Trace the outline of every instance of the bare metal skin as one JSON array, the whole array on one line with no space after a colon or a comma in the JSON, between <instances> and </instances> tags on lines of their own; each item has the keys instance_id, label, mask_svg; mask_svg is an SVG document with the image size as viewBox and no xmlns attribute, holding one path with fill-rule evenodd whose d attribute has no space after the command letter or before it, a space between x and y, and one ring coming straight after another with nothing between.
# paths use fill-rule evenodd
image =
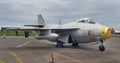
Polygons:
<instances>
[{"instance_id":1,"label":"bare metal skin","mask_svg":"<svg viewBox=\"0 0 120 63\"><path fill-rule=\"evenodd\" d=\"M112 29L112 32L110 28L100 24L96 23L88 18L82 18L78 20L71 22L72 23L62 24L61 23L58 25L53 25L45 24L45 22L41 15L39 15L38 18L38 25L24 25L29 27L2 27L5 28L8 30L20 31L20 30L29 32L30 31L36 31L38 34L34 37L39 40L44 39L48 40L52 42L57 42L56 48L57 47L61 47L65 46L62 44L67 43L72 43L72 47L73 46L77 47L79 44L80 43L84 43L99 42L100 40L101 44L99 47L99 50L102 51L106 50L105 49L104 45L103 44L104 40L109 39L111 35L113 30Z\"/></svg>"}]
</instances>

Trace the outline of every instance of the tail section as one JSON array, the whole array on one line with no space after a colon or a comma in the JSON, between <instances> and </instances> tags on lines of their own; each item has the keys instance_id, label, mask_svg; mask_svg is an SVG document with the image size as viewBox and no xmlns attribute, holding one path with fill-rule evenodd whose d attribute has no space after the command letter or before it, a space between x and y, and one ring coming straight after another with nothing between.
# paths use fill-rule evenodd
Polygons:
<instances>
[{"instance_id":1,"label":"tail section","mask_svg":"<svg viewBox=\"0 0 120 63\"><path fill-rule=\"evenodd\" d=\"M38 24L36 25L25 25L23 26L35 27L40 27L40 28L45 26L45 22L42 16L43 15L38 15Z\"/></svg>"},{"instance_id":2,"label":"tail section","mask_svg":"<svg viewBox=\"0 0 120 63\"><path fill-rule=\"evenodd\" d=\"M38 25L45 25L45 22L42 16L43 15L38 15Z\"/></svg>"}]
</instances>

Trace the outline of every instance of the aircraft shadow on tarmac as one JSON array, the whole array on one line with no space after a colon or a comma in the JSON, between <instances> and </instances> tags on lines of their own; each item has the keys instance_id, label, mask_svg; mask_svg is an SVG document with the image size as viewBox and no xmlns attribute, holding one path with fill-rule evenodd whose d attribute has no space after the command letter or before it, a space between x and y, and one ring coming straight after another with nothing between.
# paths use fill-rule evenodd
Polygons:
<instances>
[{"instance_id":1,"label":"aircraft shadow on tarmac","mask_svg":"<svg viewBox=\"0 0 120 63\"><path fill-rule=\"evenodd\" d=\"M77 47L69 46L65 46L61 48L58 48L52 45L50 46L51 45L47 46L31 46L27 47L29 46L19 47L9 47L6 49L11 50L50 50L50 49L54 50L55 48L55 50L60 49L77 49L91 51L95 51L96 49L88 47L81 45L80 45Z\"/></svg>"}]
</instances>

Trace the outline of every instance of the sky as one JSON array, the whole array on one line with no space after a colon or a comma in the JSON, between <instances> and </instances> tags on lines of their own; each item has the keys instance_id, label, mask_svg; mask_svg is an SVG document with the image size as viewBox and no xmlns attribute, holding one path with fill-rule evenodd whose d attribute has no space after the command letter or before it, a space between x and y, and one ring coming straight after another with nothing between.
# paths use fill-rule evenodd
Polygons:
<instances>
[{"instance_id":1,"label":"sky","mask_svg":"<svg viewBox=\"0 0 120 63\"><path fill-rule=\"evenodd\" d=\"M60 20L62 23L63 24L69 22L71 22L81 18L89 18L93 20L94 21L107 26L115 28L115 30L120 30L120 0L0 0L0 27L7 26L23 26L25 24L37 24L37 15L41 14L44 18L47 24L58 24Z\"/></svg>"}]
</instances>

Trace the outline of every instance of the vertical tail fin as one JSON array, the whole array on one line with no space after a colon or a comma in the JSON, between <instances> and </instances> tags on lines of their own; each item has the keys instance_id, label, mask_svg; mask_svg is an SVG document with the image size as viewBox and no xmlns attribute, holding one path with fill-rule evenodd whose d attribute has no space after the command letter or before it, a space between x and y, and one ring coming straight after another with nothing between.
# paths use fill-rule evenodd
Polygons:
<instances>
[{"instance_id":1,"label":"vertical tail fin","mask_svg":"<svg viewBox=\"0 0 120 63\"><path fill-rule=\"evenodd\" d=\"M38 15L38 25L45 25L45 22L42 16L43 15Z\"/></svg>"},{"instance_id":2,"label":"vertical tail fin","mask_svg":"<svg viewBox=\"0 0 120 63\"><path fill-rule=\"evenodd\" d=\"M38 25L24 25L24 26L37 27L44 27L45 26L45 22L42 16L43 15L38 15Z\"/></svg>"}]
</instances>

